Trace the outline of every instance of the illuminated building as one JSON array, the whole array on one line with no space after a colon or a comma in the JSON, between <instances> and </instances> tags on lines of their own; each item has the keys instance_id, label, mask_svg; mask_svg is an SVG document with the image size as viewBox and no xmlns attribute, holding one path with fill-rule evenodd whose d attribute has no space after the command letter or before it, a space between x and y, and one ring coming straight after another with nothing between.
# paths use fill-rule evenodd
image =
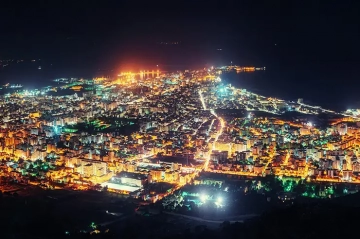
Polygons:
<instances>
[{"instance_id":1,"label":"illuminated building","mask_svg":"<svg viewBox=\"0 0 360 239\"><path fill-rule=\"evenodd\" d=\"M300 128L300 135L307 135L311 134L310 128L305 127L301 127L303 128Z\"/></svg>"},{"instance_id":2,"label":"illuminated building","mask_svg":"<svg viewBox=\"0 0 360 239\"><path fill-rule=\"evenodd\" d=\"M90 177L95 176L99 177L103 176L107 174L107 163L102 161L85 159L80 159L80 165L78 169L78 172L85 177Z\"/></svg>"},{"instance_id":3,"label":"illuminated building","mask_svg":"<svg viewBox=\"0 0 360 239\"><path fill-rule=\"evenodd\" d=\"M217 163L222 162L220 161L225 161L227 159L228 155L228 151L212 151L212 154L210 156L210 160Z\"/></svg>"},{"instance_id":4,"label":"illuminated building","mask_svg":"<svg viewBox=\"0 0 360 239\"><path fill-rule=\"evenodd\" d=\"M238 152L242 152L247 150L247 145L245 143L241 142L239 143L237 143L233 144L232 149L232 151L233 153Z\"/></svg>"},{"instance_id":5,"label":"illuminated building","mask_svg":"<svg viewBox=\"0 0 360 239\"><path fill-rule=\"evenodd\" d=\"M164 181L165 177L165 171L164 171L160 169L154 169L150 171L149 176L149 181L151 182Z\"/></svg>"},{"instance_id":6,"label":"illuminated building","mask_svg":"<svg viewBox=\"0 0 360 239\"><path fill-rule=\"evenodd\" d=\"M109 188L107 190L125 194L139 190L143 188L143 184L147 181L147 179L146 175L142 174L125 172L122 172L112 177L109 181L102 184L102 186L105 186Z\"/></svg>"},{"instance_id":7,"label":"illuminated building","mask_svg":"<svg viewBox=\"0 0 360 239\"><path fill-rule=\"evenodd\" d=\"M338 125L337 126L337 131L338 131L340 135L344 135L347 134L347 128L348 130L347 125L348 124L340 124Z\"/></svg>"},{"instance_id":8,"label":"illuminated building","mask_svg":"<svg viewBox=\"0 0 360 239\"><path fill-rule=\"evenodd\" d=\"M142 187L144 183L145 183L147 179L146 175L137 173L121 172L114 177L110 180L122 184L137 187Z\"/></svg>"},{"instance_id":9,"label":"illuminated building","mask_svg":"<svg viewBox=\"0 0 360 239\"><path fill-rule=\"evenodd\" d=\"M247 155L246 152L236 152L235 157L236 161L245 161L247 159Z\"/></svg>"}]
</instances>

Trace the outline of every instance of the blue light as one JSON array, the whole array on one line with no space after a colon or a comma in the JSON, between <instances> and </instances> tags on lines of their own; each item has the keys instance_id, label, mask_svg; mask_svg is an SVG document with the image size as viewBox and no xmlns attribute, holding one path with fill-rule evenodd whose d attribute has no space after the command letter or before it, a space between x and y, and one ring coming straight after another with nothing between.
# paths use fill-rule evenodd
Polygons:
<instances>
[{"instance_id":1,"label":"blue light","mask_svg":"<svg viewBox=\"0 0 360 239\"><path fill-rule=\"evenodd\" d=\"M56 135L59 134L59 130L60 131L58 126L54 126L54 128L53 126L54 132Z\"/></svg>"}]
</instances>

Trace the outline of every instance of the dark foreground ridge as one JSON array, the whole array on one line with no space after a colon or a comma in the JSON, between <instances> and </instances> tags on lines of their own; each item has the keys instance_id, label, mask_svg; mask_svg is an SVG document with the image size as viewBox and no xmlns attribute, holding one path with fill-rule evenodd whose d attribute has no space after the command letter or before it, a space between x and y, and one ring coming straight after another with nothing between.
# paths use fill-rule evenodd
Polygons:
<instances>
[{"instance_id":1,"label":"dark foreground ridge","mask_svg":"<svg viewBox=\"0 0 360 239\"><path fill-rule=\"evenodd\" d=\"M360 212L360 193L334 199L309 201L305 203L294 202L291 206L276 207L267 211L260 216L240 222L226 221L220 223L209 220L195 220L190 217L184 217L163 212L142 216L135 214L135 204L130 200L104 192L81 192L47 191L39 189L35 196L2 193L0 197L0 238L133 238L170 238L174 239L207 238L211 239L217 238L328 238L352 237L357 235L357 218Z\"/></svg>"}]
</instances>

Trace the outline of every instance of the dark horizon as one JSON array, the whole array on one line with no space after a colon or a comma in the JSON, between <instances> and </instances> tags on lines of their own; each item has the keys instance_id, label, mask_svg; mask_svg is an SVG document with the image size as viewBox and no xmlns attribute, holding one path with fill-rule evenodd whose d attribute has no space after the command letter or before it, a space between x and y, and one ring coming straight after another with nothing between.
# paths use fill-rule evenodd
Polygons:
<instances>
[{"instance_id":1,"label":"dark horizon","mask_svg":"<svg viewBox=\"0 0 360 239\"><path fill-rule=\"evenodd\" d=\"M304 63L311 64L317 63L330 64L335 61L341 64L359 62L359 34L357 30L359 15L358 3L354 1L333 1L323 4L306 1L294 3L284 3L279 1L252 3L247 1L231 2L212 1L192 3L188 2L173 4L157 2L153 3L139 2L135 4L128 1L97 4L80 1L74 5L60 7L53 3L41 5L26 5L22 8L1 8L0 19L3 25L0 41L0 59L15 58L38 58L64 65L114 68L126 64L146 65L157 64L184 64L185 61L196 67L206 64L223 64L233 62L250 65L273 65L287 66ZM159 42L174 42L182 42L178 45L160 45Z\"/></svg>"}]
</instances>

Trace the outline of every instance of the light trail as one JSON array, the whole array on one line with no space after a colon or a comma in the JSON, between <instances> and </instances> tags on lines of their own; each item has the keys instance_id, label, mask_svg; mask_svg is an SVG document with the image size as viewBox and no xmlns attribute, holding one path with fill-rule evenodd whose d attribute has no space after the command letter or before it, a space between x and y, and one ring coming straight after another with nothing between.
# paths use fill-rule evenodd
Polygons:
<instances>
[{"instance_id":1,"label":"light trail","mask_svg":"<svg viewBox=\"0 0 360 239\"><path fill-rule=\"evenodd\" d=\"M202 104L204 110L207 110L205 102L203 97L202 92L201 90L198 91L200 98L200 100Z\"/></svg>"},{"instance_id":2,"label":"light trail","mask_svg":"<svg viewBox=\"0 0 360 239\"><path fill-rule=\"evenodd\" d=\"M225 127L225 122L221 117L217 117L217 118L220 122L220 129L216 135L215 137L215 141L214 139L212 150L216 150L216 143L221 135L222 135L224 127Z\"/></svg>"},{"instance_id":3,"label":"light trail","mask_svg":"<svg viewBox=\"0 0 360 239\"><path fill-rule=\"evenodd\" d=\"M216 150L216 143L221 135L222 135L225 125L225 121L220 117L219 117L213 109L210 109L210 113L220 121L220 129L217 133L215 137L215 139L212 146L212 150ZM202 104L204 110L206 110L207 109L201 90L198 90L199 94L200 100ZM203 168L205 172L206 170L207 172L210 159L210 153L206 158L206 160ZM210 126L210 131L214 121L214 120L213 120Z\"/></svg>"},{"instance_id":4,"label":"light trail","mask_svg":"<svg viewBox=\"0 0 360 239\"><path fill-rule=\"evenodd\" d=\"M221 135L222 135L224 127L225 127L225 121L220 117L218 117L218 119L220 122L220 129L217 135L216 136L215 140L216 142Z\"/></svg>"},{"instance_id":5,"label":"light trail","mask_svg":"<svg viewBox=\"0 0 360 239\"><path fill-rule=\"evenodd\" d=\"M211 122L211 123L209 127L209 129L208 133L209 131L208 136L209 134L210 133L212 128L215 121L215 120L214 118ZM211 138L210 138L206 141L209 142Z\"/></svg>"},{"instance_id":6,"label":"light trail","mask_svg":"<svg viewBox=\"0 0 360 239\"><path fill-rule=\"evenodd\" d=\"M212 169L208 170L208 172L223 174L228 175L233 175L248 176L255 177L259 175L253 172L249 172L237 171L231 171L215 170L210 170Z\"/></svg>"}]
</instances>

